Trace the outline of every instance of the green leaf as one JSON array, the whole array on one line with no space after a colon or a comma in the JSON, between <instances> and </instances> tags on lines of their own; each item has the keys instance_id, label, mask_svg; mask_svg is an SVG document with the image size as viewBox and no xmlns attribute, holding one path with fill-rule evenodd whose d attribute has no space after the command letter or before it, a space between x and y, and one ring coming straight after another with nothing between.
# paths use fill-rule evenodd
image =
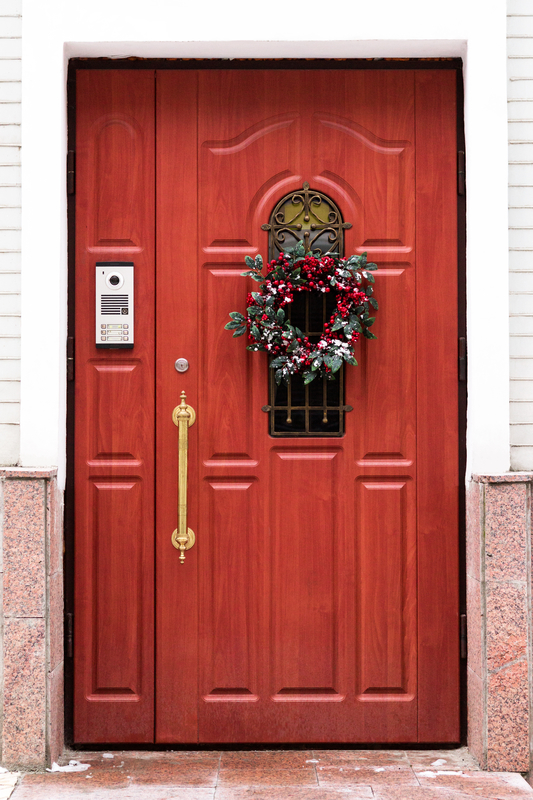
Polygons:
<instances>
[{"instance_id":1,"label":"green leaf","mask_svg":"<svg viewBox=\"0 0 533 800\"><path fill-rule=\"evenodd\" d=\"M293 280L297 279L301 273L301 267L297 267L296 269L291 272L290 277Z\"/></svg>"},{"instance_id":2,"label":"green leaf","mask_svg":"<svg viewBox=\"0 0 533 800\"><path fill-rule=\"evenodd\" d=\"M365 267L367 270L371 270L373 271L378 269L378 265L372 262L368 262Z\"/></svg>"},{"instance_id":3,"label":"green leaf","mask_svg":"<svg viewBox=\"0 0 533 800\"><path fill-rule=\"evenodd\" d=\"M316 376L316 372L307 371L302 374L304 384L306 385L313 381L314 380Z\"/></svg>"},{"instance_id":4,"label":"green leaf","mask_svg":"<svg viewBox=\"0 0 533 800\"><path fill-rule=\"evenodd\" d=\"M344 327L345 323L342 319L337 318L337 319L332 327L332 331L337 331Z\"/></svg>"},{"instance_id":5,"label":"green leaf","mask_svg":"<svg viewBox=\"0 0 533 800\"><path fill-rule=\"evenodd\" d=\"M378 310L379 307L378 302L374 297L370 297L369 300L370 305L376 310Z\"/></svg>"},{"instance_id":6,"label":"green leaf","mask_svg":"<svg viewBox=\"0 0 533 800\"><path fill-rule=\"evenodd\" d=\"M301 257L305 256L305 247L302 241L299 241L295 247L292 251L292 254L297 257Z\"/></svg>"},{"instance_id":7,"label":"green leaf","mask_svg":"<svg viewBox=\"0 0 533 800\"><path fill-rule=\"evenodd\" d=\"M317 357L313 362L311 366L311 370L315 371L316 370L322 365L323 361L323 360L322 356L317 356Z\"/></svg>"},{"instance_id":8,"label":"green leaf","mask_svg":"<svg viewBox=\"0 0 533 800\"><path fill-rule=\"evenodd\" d=\"M281 367L287 360L286 356L278 356L271 361L270 366L271 368L275 369Z\"/></svg>"},{"instance_id":9,"label":"green leaf","mask_svg":"<svg viewBox=\"0 0 533 800\"><path fill-rule=\"evenodd\" d=\"M246 255L248 256L245 256L245 262L247 266L253 269L255 268L255 263L254 259L250 256Z\"/></svg>"},{"instance_id":10,"label":"green leaf","mask_svg":"<svg viewBox=\"0 0 533 800\"><path fill-rule=\"evenodd\" d=\"M353 325L356 331L360 332L359 333L363 332L363 328L358 318L356 317L355 317L352 322Z\"/></svg>"},{"instance_id":11,"label":"green leaf","mask_svg":"<svg viewBox=\"0 0 533 800\"><path fill-rule=\"evenodd\" d=\"M343 361L342 357L338 356L333 356L331 360L331 369L333 373L335 373L339 370L342 365L342 361Z\"/></svg>"},{"instance_id":12,"label":"green leaf","mask_svg":"<svg viewBox=\"0 0 533 800\"><path fill-rule=\"evenodd\" d=\"M245 318L241 313L237 312L230 312L230 314L229 315L231 319L239 321L244 321Z\"/></svg>"},{"instance_id":13,"label":"green leaf","mask_svg":"<svg viewBox=\"0 0 533 800\"><path fill-rule=\"evenodd\" d=\"M258 254L255 258L255 267L260 270L263 268L263 261L262 256Z\"/></svg>"},{"instance_id":14,"label":"green leaf","mask_svg":"<svg viewBox=\"0 0 533 800\"><path fill-rule=\"evenodd\" d=\"M363 332L365 337L369 339L375 339L378 337L375 335L367 329L366 328Z\"/></svg>"},{"instance_id":15,"label":"green leaf","mask_svg":"<svg viewBox=\"0 0 533 800\"><path fill-rule=\"evenodd\" d=\"M262 283L264 280L263 276L255 274L252 275L253 280L254 280L259 283Z\"/></svg>"},{"instance_id":16,"label":"green leaf","mask_svg":"<svg viewBox=\"0 0 533 800\"><path fill-rule=\"evenodd\" d=\"M325 355L323 360L324 360L325 365L331 368L332 366L333 359L334 357L330 355Z\"/></svg>"},{"instance_id":17,"label":"green leaf","mask_svg":"<svg viewBox=\"0 0 533 800\"><path fill-rule=\"evenodd\" d=\"M295 338L291 343L287 349L287 352L291 353L295 351L298 347L298 343Z\"/></svg>"},{"instance_id":18,"label":"green leaf","mask_svg":"<svg viewBox=\"0 0 533 800\"><path fill-rule=\"evenodd\" d=\"M277 369L275 372L275 380L277 385L280 385L282 379L282 375L283 375L282 369Z\"/></svg>"},{"instance_id":19,"label":"green leaf","mask_svg":"<svg viewBox=\"0 0 533 800\"><path fill-rule=\"evenodd\" d=\"M285 313L283 309L279 308L276 314L276 318L278 323L282 324L285 320Z\"/></svg>"},{"instance_id":20,"label":"green leaf","mask_svg":"<svg viewBox=\"0 0 533 800\"><path fill-rule=\"evenodd\" d=\"M356 366L359 364L353 356L350 356L344 359L349 364L355 366Z\"/></svg>"},{"instance_id":21,"label":"green leaf","mask_svg":"<svg viewBox=\"0 0 533 800\"><path fill-rule=\"evenodd\" d=\"M233 334L233 338L235 338L241 336L245 333L246 329L246 326L242 326L236 330L235 331Z\"/></svg>"},{"instance_id":22,"label":"green leaf","mask_svg":"<svg viewBox=\"0 0 533 800\"><path fill-rule=\"evenodd\" d=\"M253 298L259 305L263 306L265 302L264 298L262 294L258 292L253 292L251 293Z\"/></svg>"},{"instance_id":23,"label":"green leaf","mask_svg":"<svg viewBox=\"0 0 533 800\"><path fill-rule=\"evenodd\" d=\"M374 323L375 321L375 317L369 317L365 319L365 323L367 327L371 327Z\"/></svg>"},{"instance_id":24,"label":"green leaf","mask_svg":"<svg viewBox=\"0 0 533 800\"><path fill-rule=\"evenodd\" d=\"M258 327L254 324L251 328L251 332L250 330L252 336L257 339L260 338L261 335Z\"/></svg>"},{"instance_id":25,"label":"green leaf","mask_svg":"<svg viewBox=\"0 0 533 800\"><path fill-rule=\"evenodd\" d=\"M366 270L365 269L362 273L363 275L369 283L375 283L375 278L372 273Z\"/></svg>"},{"instance_id":26,"label":"green leaf","mask_svg":"<svg viewBox=\"0 0 533 800\"><path fill-rule=\"evenodd\" d=\"M238 328L241 326L241 322L233 320L231 320L223 327L227 330L233 330Z\"/></svg>"},{"instance_id":27,"label":"green leaf","mask_svg":"<svg viewBox=\"0 0 533 800\"><path fill-rule=\"evenodd\" d=\"M254 271L247 271L239 274L244 277L253 276L256 274Z\"/></svg>"}]
</instances>

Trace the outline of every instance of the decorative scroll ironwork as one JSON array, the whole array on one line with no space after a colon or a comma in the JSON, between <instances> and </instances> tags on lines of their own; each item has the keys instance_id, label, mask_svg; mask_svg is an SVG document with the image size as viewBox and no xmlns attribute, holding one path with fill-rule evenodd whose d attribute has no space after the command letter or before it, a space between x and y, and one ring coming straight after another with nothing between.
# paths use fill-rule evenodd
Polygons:
<instances>
[{"instance_id":1,"label":"decorative scroll ironwork","mask_svg":"<svg viewBox=\"0 0 533 800\"><path fill-rule=\"evenodd\" d=\"M309 183L305 182L302 189L286 195L278 202L271 215L270 222L262 225L262 229L269 232L269 259L277 258L281 252L294 248L299 241L303 241L306 252L317 252L321 255L328 253L342 255L344 250L344 230L352 227L351 223L343 222L340 211L334 202L323 193L310 189Z\"/></svg>"},{"instance_id":2,"label":"decorative scroll ironwork","mask_svg":"<svg viewBox=\"0 0 533 800\"><path fill-rule=\"evenodd\" d=\"M336 374L336 380L316 379L306 386L299 375L292 376L288 386L276 384L273 370L269 369L270 377L269 389L270 403L262 408L269 413L269 434L275 437L336 437L344 435L344 414L353 408L344 404L344 365ZM344 252L344 230L351 228L352 224L343 222L340 210L330 198L320 192L311 190L307 181L301 191L296 191L283 197L274 208L269 223L261 226L269 233L269 259L277 258L280 252L293 249L299 241L303 241L306 252L318 252L321 256L329 253L342 256ZM335 305L335 292L325 293L306 292L295 294L293 302L285 308L292 324L298 327L312 341L319 341L326 323L330 318Z\"/></svg>"}]
</instances>

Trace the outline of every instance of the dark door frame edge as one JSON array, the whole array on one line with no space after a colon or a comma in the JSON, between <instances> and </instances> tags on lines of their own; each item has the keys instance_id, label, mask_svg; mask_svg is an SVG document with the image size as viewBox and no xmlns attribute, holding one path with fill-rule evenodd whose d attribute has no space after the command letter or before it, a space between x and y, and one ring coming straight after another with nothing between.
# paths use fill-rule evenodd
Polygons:
<instances>
[{"instance_id":1,"label":"dark door frame edge","mask_svg":"<svg viewBox=\"0 0 533 800\"><path fill-rule=\"evenodd\" d=\"M454 69L456 73L457 120L457 151L465 151L463 63L461 58L425 59L278 59L274 60L258 59L154 59L132 58L119 59L101 58L74 58L69 61L67 80L67 151L76 150L76 74L78 70L97 69L182 69L186 70L211 69L326 69L385 70L417 69ZM66 449L67 463L64 503L64 614L74 613L74 482L75 364L74 380L67 382L67 445ZM460 614L466 613L466 493L465 489L467 382L459 382L458 402L459 432L458 476L459 494L459 598ZM458 327L458 337L466 337L466 195L457 196ZM67 194L68 232L68 289L67 336L73 336L75 328L75 194ZM73 658L65 658L65 685L64 694L65 722L64 733L66 746L73 746L74 687ZM461 742L465 745L467 737L467 682L466 659L460 662L460 700Z\"/></svg>"}]
</instances>

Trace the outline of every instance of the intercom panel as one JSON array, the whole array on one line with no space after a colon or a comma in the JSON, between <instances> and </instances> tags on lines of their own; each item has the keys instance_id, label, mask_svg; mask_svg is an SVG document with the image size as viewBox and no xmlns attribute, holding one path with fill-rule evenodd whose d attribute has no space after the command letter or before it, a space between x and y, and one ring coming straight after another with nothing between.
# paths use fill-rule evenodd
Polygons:
<instances>
[{"instance_id":1,"label":"intercom panel","mask_svg":"<svg viewBox=\"0 0 533 800\"><path fill-rule=\"evenodd\" d=\"M134 344L134 262L114 262L96 262L96 320L95 343L97 348L110 348L132 349Z\"/></svg>"}]
</instances>

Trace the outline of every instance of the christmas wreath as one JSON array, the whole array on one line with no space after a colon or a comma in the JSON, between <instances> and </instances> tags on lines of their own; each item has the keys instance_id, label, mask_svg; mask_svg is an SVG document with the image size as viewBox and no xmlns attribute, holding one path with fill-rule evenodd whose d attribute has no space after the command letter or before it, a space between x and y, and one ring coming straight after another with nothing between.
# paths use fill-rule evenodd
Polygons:
<instances>
[{"instance_id":1,"label":"christmas wreath","mask_svg":"<svg viewBox=\"0 0 533 800\"><path fill-rule=\"evenodd\" d=\"M374 272L378 265L367 262L367 254L342 258L330 254L306 253L302 242L294 250L283 253L276 259L267 264L267 276L262 275L263 261L260 255L244 258L249 270L240 274L250 277L260 285L259 290L248 294L246 315L233 311L224 329L233 330L233 337L239 337L248 331L249 351L267 351L273 357L269 367L275 370L276 384L287 383L292 375L301 375L306 385L319 375L332 381L344 361L352 365L357 365L354 355L354 346L362 334L369 339L377 338L369 329L376 319L371 315L370 308L377 310L379 305L373 295ZM293 302L295 294L300 292L335 293L336 306L318 341L312 341L297 327L291 324L287 307Z\"/></svg>"}]
</instances>

